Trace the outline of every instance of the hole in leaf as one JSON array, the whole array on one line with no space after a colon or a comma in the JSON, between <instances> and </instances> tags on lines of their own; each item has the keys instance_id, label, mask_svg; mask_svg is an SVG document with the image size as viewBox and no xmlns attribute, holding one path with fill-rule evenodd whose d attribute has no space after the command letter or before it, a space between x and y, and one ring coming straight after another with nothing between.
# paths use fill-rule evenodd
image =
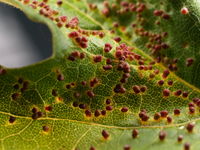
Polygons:
<instances>
[{"instance_id":1,"label":"hole in leaf","mask_svg":"<svg viewBox=\"0 0 200 150\"><path fill-rule=\"evenodd\" d=\"M25 66L32 64L47 58L51 56L52 54L52 44L51 40L52 38L51 33L47 26L45 25L33 22L26 17L24 13L19 10L13 7L9 6L5 4L0 4L0 59L0 64L7 67L11 67L13 68Z\"/></svg>"}]
</instances>

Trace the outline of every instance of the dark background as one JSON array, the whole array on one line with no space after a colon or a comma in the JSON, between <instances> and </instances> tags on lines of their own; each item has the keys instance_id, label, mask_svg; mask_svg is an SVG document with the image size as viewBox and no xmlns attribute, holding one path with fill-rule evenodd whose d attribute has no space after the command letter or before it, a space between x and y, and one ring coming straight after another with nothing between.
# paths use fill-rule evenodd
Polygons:
<instances>
[{"instance_id":1,"label":"dark background","mask_svg":"<svg viewBox=\"0 0 200 150\"><path fill-rule=\"evenodd\" d=\"M52 52L51 34L47 26L43 25L44 24L35 23L31 21L19 10L11 6L9 6L5 4L0 3L0 65L2 65L8 67L19 67L24 66L35 63L51 56Z\"/></svg>"}]
</instances>

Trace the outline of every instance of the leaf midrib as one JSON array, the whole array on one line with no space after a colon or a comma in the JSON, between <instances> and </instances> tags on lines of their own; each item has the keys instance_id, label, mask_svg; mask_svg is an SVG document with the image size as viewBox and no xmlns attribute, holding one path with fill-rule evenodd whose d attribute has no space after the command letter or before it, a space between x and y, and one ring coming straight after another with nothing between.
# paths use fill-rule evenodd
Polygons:
<instances>
[{"instance_id":1,"label":"leaf midrib","mask_svg":"<svg viewBox=\"0 0 200 150\"><path fill-rule=\"evenodd\" d=\"M63 118L58 118L46 117L42 117L37 119L38 120L45 120L62 121L67 121L75 123L83 124L88 125L101 127L115 129L129 130L133 129L148 128L168 128L175 127L184 126L189 123L192 122L196 122L200 120L200 118L198 118L188 121L182 123L174 124L163 125L159 126L154 125L150 126L149 125L135 126L126 127L120 126L111 125L107 125L91 122L82 121L74 120ZM11 116L18 118L30 120L34 120L30 117L16 115L9 113L4 112L0 112L0 114Z\"/></svg>"}]
</instances>

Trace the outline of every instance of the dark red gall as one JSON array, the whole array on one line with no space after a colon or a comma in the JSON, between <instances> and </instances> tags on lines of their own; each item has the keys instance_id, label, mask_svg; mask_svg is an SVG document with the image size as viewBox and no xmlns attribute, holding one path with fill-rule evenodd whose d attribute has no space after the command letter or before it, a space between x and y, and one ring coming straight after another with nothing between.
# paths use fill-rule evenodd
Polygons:
<instances>
[{"instance_id":1,"label":"dark red gall","mask_svg":"<svg viewBox=\"0 0 200 150\"><path fill-rule=\"evenodd\" d=\"M160 131L159 134L159 138L162 142L166 137L167 135L165 131Z\"/></svg>"},{"instance_id":2,"label":"dark red gall","mask_svg":"<svg viewBox=\"0 0 200 150\"><path fill-rule=\"evenodd\" d=\"M48 111L52 111L53 107L51 106L45 106L45 110Z\"/></svg>"},{"instance_id":3,"label":"dark red gall","mask_svg":"<svg viewBox=\"0 0 200 150\"><path fill-rule=\"evenodd\" d=\"M188 132L192 132L194 127L196 126L192 123L188 123L186 126L186 128Z\"/></svg>"},{"instance_id":4,"label":"dark red gall","mask_svg":"<svg viewBox=\"0 0 200 150\"><path fill-rule=\"evenodd\" d=\"M172 119L173 121L172 117L168 116L167 118L167 122L170 123L172 123Z\"/></svg>"},{"instance_id":5,"label":"dark red gall","mask_svg":"<svg viewBox=\"0 0 200 150\"><path fill-rule=\"evenodd\" d=\"M18 93L13 93L11 96L13 100L17 100L19 98L20 94Z\"/></svg>"},{"instance_id":6,"label":"dark red gall","mask_svg":"<svg viewBox=\"0 0 200 150\"><path fill-rule=\"evenodd\" d=\"M85 110L85 114L87 117L91 117L92 115L91 111L89 110Z\"/></svg>"},{"instance_id":7,"label":"dark red gall","mask_svg":"<svg viewBox=\"0 0 200 150\"><path fill-rule=\"evenodd\" d=\"M140 132L136 129L133 129L132 134L132 138L134 138L138 137L139 133Z\"/></svg>"},{"instance_id":8,"label":"dark red gall","mask_svg":"<svg viewBox=\"0 0 200 150\"><path fill-rule=\"evenodd\" d=\"M174 109L174 115L180 115L180 109Z\"/></svg>"},{"instance_id":9,"label":"dark red gall","mask_svg":"<svg viewBox=\"0 0 200 150\"><path fill-rule=\"evenodd\" d=\"M124 150L131 150L131 146L129 145L125 145L124 148Z\"/></svg>"},{"instance_id":10,"label":"dark red gall","mask_svg":"<svg viewBox=\"0 0 200 150\"><path fill-rule=\"evenodd\" d=\"M86 104L79 104L79 108L82 109L86 109L87 105L86 107Z\"/></svg>"},{"instance_id":11,"label":"dark red gall","mask_svg":"<svg viewBox=\"0 0 200 150\"><path fill-rule=\"evenodd\" d=\"M161 86L165 83L164 82L163 80L159 80L158 83L159 86Z\"/></svg>"},{"instance_id":12,"label":"dark red gall","mask_svg":"<svg viewBox=\"0 0 200 150\"><path fill-rule=\"evenodd\" d=\"M97 117L101 115L101 111L99 110L95 110L94 116Z\"/></svg>"},{"instance_id":13,"label":"dark red gall","mask_svg":"<svg viewBox=\"0 0 200 150\"><path fill-rule=\"evenodd\" d=\"M102 60L102 56L100 55L95 56L93 57L93 61L97 63L97 62L101 62Z\"/></svg>"},{"instance_id":14,"label":"dark red gall","mask_svg":"<svg viewBox=\"0 0 200 150\"><path fill-rule=\"evenodd\" d=\"M46 126L43 126L42 128L44 132L48 132L50 130L48 126L44 125Z\"/></svg>"},{"instance_id":15,"label":"dark red gall","mask_svg":"<svg viewBox=\"0 0 200 150\"><path fill-rule=\"evenodd\" d=\"M10 116L9 121L9 123L14 123L16 119L16 117L12 116Z\"/></svg>"},{"instance_id":16,"label":"dark red gall","mask_svg":"<svg viewBox=\"0 0 200 150\"><path fill-rule=\"evenodd\" d=\"M170 90L168 89L164 89L163 92L163 96L167 97L170 96Z\"/></svg>"},{"instance_id":17,"label":"dark red gall","mask_svg":"<svg viewBox=\"0 0 200 150\"><path fill-rule=\"evenodd\" d=\"M159 120L161 116L160 113L155 113L154 116L154 120Z\"/></svg>"},{"instance_id":18,"label":"dark red gall","mask_svg":"<svg viewBox=\"0 0 200 150\"><path fill-rule=\"evenodd\" d=\"M136 85L132 87L133 91L137 94L140 93L140 87Z\"/></svg>"},{"instance_id":19,"label":"dark red gall","mask_svg":"<svg viewBox=\"0 0 200 150\"><path fill-rule=\"evenodd\" d=\"M91 98L93 98L95 95L93 91L87 91L87 95Z\"/></svg>"},{"instance_id":20,"label":"dark red gall","mask_svg":"<svg viewBox=\"0 0 200 150\"><path fill-rule=\"evenodd\" d=\"M107 138L111 135L105 130L103 130L102 133L102 135L104 139L109 139Z\"/></svg>"},{"instance_id":21,"label":"dark red gall","mask_svg":"<svg viewBox=\"0 0 200 150\"><path fill-rule=\"evenodd\" d=\"M114 109L113 108L112 106L106 106L106 110L110 111Z\"/></svg>"},{"instance_id":22,"label":"dark red gall","mask_svg":"<svg viewBox=\"0 0 200 150\"><path fill-rule=\"evenodd\" d=\"M190 145L187 141L184 145L184 150L190 150Z\"/></svg>"},{"instance_id":23,"label":"dark red gall","mask_svg":"<svg viewBox=\"0 0 200 150\"><path fill-rule=\"evenodd\" d=\"M121 110L121 112L127 112L128 111L128 107L122 107Z\"/></svg>"},{"instance_id":24,"label":"dark red gall","mask_svg":"<svg viewBox=\"0 0 200 150\"><path fill-rule=\"evenodd\" d=\"M183 138L183 135L179 135L177 139L178 142L182 142Z\"/></svg>"},{"instance_id":25,"label":"dark red gall","mask_svg":"<svg viewBox=\"0 0 200 150\"><path fill-rule=\"evenodd\" d=\"M166 118L168 115L168 111L166 110L164 110L160 112L161 117Z\"/></svg>"},{"instance_id":26,"label":"dark red gall","mask_svg":"<svg viewBox=\"0 0 200 150\"><path fill-rule=\"evenodd\" d=\"M101 113L104 117L106 114L106 110L102 110Z\"/></svg>"}]
</instances>

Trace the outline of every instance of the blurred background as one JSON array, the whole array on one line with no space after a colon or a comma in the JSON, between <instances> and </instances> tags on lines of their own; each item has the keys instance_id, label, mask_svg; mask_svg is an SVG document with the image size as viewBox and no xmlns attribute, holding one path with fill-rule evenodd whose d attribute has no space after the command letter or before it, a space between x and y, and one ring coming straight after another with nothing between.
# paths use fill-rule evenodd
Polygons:
<instances>
[{"instance_id":1,"label":"blurred background","mask_svg":"<svg viewBox=\"0 0 200 150\"><path fill-rule=\"evenodd\" d=\"M31 21L19 10L11 6L9 6L5 4L0 3L0 65L2 65L11 68L16 68L29 65L35 63L39 61L47 58L51 56L52 52L51 33L47 27L48 26L42 25L44 24L35 23Z\"/></svg>"}]
</instances>

